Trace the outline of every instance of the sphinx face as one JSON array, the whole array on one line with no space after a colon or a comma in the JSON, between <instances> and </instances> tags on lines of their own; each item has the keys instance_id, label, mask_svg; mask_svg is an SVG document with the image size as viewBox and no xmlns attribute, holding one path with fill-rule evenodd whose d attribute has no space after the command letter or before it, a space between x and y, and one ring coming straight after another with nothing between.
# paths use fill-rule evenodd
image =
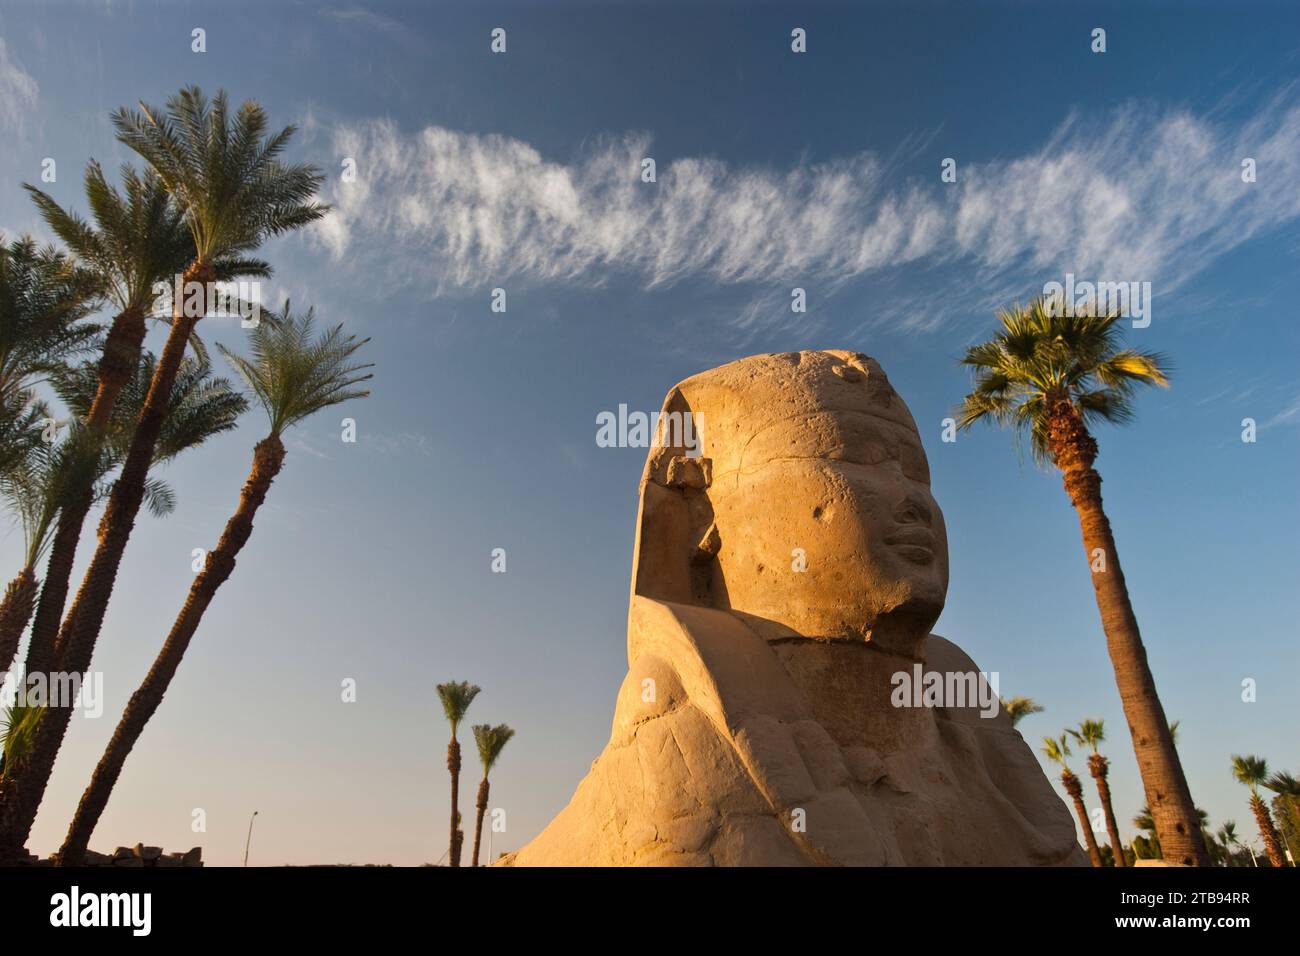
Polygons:
<instances>
[{"instance_id":1,"label":"sphinx face","mask_svg":"<svg viewBox=\"0 0 1300 956\"><path fill-rule=\"evenodd\" d=\"M739 465L728 474L714 474L710 497L721 543L717 558L721 588L731 609L771 621L807 637L862 637L891 650L911 653L942 611L948 582L947 538L942 514L930 491L928 465L916 431L899 423L859 411L827 412L765 426L747 442Z\"/></svg>"}]
</instances>

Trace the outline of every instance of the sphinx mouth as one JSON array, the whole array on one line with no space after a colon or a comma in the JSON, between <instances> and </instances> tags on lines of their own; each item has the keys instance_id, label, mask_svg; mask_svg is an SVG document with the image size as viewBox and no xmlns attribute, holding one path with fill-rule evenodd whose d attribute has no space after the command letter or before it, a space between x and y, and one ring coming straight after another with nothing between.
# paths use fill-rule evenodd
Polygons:
<instances>
[{"instance_id":1,"label":"sphinx mouth","mask_svg":"<svg viewBox=\"0 0 1300 956\"><path fill-rule=\"evenodd\" d=\"M917 526L897 530L884 539L885 544L901 557L915 564L922 565L931 563L935 556L935 537L928 529Z\"/></svg>"}]
</instances>

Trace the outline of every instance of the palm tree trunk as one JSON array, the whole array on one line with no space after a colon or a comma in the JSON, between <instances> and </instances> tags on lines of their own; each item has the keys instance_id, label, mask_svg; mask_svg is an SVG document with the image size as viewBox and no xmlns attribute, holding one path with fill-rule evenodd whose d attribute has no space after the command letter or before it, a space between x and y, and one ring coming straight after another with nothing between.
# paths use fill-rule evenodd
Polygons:
<instances>
[{"instance_id":1,"label":"palm tree trunk","mask_svg":"<svg viewBox=\"0 0 1300 956\"><path fill-rule=\"evenodd\" d=\"M1063 397L1053 403L1049 427L1049 443L1055 464L1062 471L1064 486L1078 514L1085 551L1090 565L1099 558L1105 562L1103 570L1095 570L1091 576L1110 656L1148 802L1165 859L1186 865L1209 866L1209 861L1199 820L1168 726L1128 594L1109 521L1102 506L1099 475L1092 466L1098 449L1072 402Z\"/></svg>"},{"instance_id":2,"label":"palm tree trunk","mask_svg":"<svg viewBox=\"0 0 1300 956\"><path fill-rule=\"evenodd\" d=\"M479 867L479 862L481 835L483 822L488 803L489 789L489 782L486 776L481 781L478 791L476 805L476 822L472 856L472 867Z\"/></svg>"},{"instance_id":3,"label":"palm tree trunk","mask_svg":"<svg viewBox=\"0 0 1300 956\"><path fill-rule=\"evenodd\" d=\"M36 599L38 586L33 569L30 565L23 568L7 587L0 603L0 676L9 671L15 657L23 633L31 617Z\"/></svg>"},{"instance_id":4,"label":"palm tree trunk","mask_svg":"<svg viewBox=\"0 0 1300 956\"><path fill-rule=\"evenodd\" d=\"M1082 785L1078 778L1068 770L1064 770L1062 774L1062 782L1067 794L1071 797L1084 834L1086 847L1092 866L1099 868L1103 866L1099 848L1092 831L1091 822L1086 810L1082 793Z\"/></svg>"},{"instance_id":5,"label":"palm tree trunk","mask_svg":"<svg viewBox=\"0 0 1300 956\"><path fill-rule=\"evenodd\" d=\"M86 674L115 582L116 575L144 495L144 488L159 434L164 423L174 382L198 316L184 316L179 301L174 308L171 330L160 357L121 472L113 489L98 531L98 546L55 643L54 666L59 672ZM41 802L72 714L72 701L63 701L46 709L37 726L30 752L20 767L0 778L0 864L20 858ZM210 283L216 279L211 264L196 262L187 269L183 280Z\"/></svg>"},{"instance_id":6,"label":"palm tree trunk","mask_svg":"<svg viewBox=\"0 0 1300 956\"><path fill-rule=\"evenodd\" d=\"M55 647L65 607L77 550L85 520L93 504L93 486L89 484L61 509L48 560L26 660L26 673L48 673L52 668L56 652ZM98 435L107 427L119 397L138 365L147 331L144 308L126 309L113 319L100 362L96 392L87 415L86 424L92 435Z\"/></svg>"},{"instance_id":7,"label":"palm tree trunk","mask_svg":"<svg viewBox=\"0 0 1300 956\"><path fill-rule=\"evenodd\" d=\"M58 857L60 866L82 866L89 841L129 755L145 727L158 708L210 602L235 568L236 558L251 536L254 518L283 465L285 450L279 436L273 433L256 445L250 473L242 490L237 508L230 518L216 547L209 553L203 570L198 574L162 648L141 685L132 696L80 802Z\"/></svg>"},{"instance_id":8,"label":"palm tree trunk","mask_svg":"<svg viewBox=\"0 0 1300 956\"><path fill-rule=\"evenodd\" d=\"M1105 818L1109 838L1116 867L1127 867L1128 865L1123 846L1119 835L1117 822L1114 815L1111 796L1108 784L1108 759L1097 753L1089 755L1089 769L1095 781Z\"/></svg>"},{"instance_id":9,"label":"palm tree trunk","mask_svg":"<svg viewBox=\"0 0 1300 956\"><path fill-rule=\"evenodd\" d=\"M1252 793L1250 804L1253 812L1271 864L1275 867L1285 867L1285 859L1281 849L1280 840L1267 805L1257 793Z\"/></svg>"},{"instance_id":10,"label":"palm tree trunk","mask_svg":"<svg viewBox=\"0 0 1300 956\"><path fill-rule=\"evenodd\" d=\"M450 844L449 849L449 867L459 867L460 861L460 852L459 839L461 832L459 828L458 789L459 774L461 767L461 758L460 747L453 728L453 735L448 746L447 759L447 765L451 778Z\"/></svg>"}]
</instances>

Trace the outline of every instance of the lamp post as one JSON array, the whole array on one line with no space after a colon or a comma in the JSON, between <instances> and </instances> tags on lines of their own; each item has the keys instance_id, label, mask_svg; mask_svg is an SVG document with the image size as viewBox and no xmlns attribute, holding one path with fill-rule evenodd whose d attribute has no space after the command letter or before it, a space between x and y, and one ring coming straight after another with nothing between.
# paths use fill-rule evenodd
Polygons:
<instances>
[{"instance_id":1,"label":"lamp post","mask_svg":"<svg viewBox=\"0 0 1300 956\"><path fill-rule=\"evenodd\" d=\"M258 811L255 810L250 817L250 821L249 826L243 863L243 867L247 867L248 863L249 847L251 843L251 836L253 828L253 824L256 816L258 815Z\"/></svg>"}]
</instances>

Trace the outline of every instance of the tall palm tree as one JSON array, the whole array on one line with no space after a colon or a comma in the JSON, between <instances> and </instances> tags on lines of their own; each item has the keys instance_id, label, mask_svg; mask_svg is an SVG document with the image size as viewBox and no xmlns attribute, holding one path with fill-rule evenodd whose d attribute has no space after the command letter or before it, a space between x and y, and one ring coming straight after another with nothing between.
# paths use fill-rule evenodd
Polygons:
<instances>
[{"instance_id":1,"label":"tall palm tree","mask_svg":"<svg viewBox=\"0 0 1300 956\"><path fill-rule=\"evenodd\" d=\"M195 257L195 244L184 213L155 171L147 168L143 174L126 164L121 168L122 192L107 181L99 164L93 160L86 166L84 190L94 224L59 206L48 194L30 185L24 184L47 224L67 246L82 267L98 278L104 295L116 311L103 346L92 399L84 414L90 444L99 439L112 417L120 393L130 381L140 361L156 284L164 281L169 287ZM28 672L48 671L66 603L78 543L93 500L89 481L80 486L69 488L69 501L62 507L46 570L27 660ZM222 281L245 276L264 277L271 275L267 263L238 256L222 256L214 269Z\"/></svg>"},{"instance_id":2,"label":"tall palm tree","mask_svg":"<svg viewBox=\"0 0 1300 956\"><path fill-rule=\"evenodd\" d=\"M450 867L459 867L463 841L458 800L458 788L461 765L461 751L457 736L457 728L464 718L471 703L480 691L478 686L463 681L440 684L436 687L445 715L451 726L451 736L447 753L447 765L451 778L451 811L449 861Z\"/></svg>"},{"instance_id":3,"label":"tall palm tree","mask_svg":"<svg viewBox=\"0 0 1300 956\"><path fill-rule=\"evenodd\" d=\"M471 867L479 866L480 847L482 826L489 799L489 774L507 743L516 732L506 724L494 726L484 724L472 726L483 770L483 776L478 789L476 805L476 822Z\"/></svg>"},{"instance_id":4,"label":"tall palm tree","mask_svg":"<svg viewBox=\"0 0 1300 956\"><path fill-rule=\"evenodd\" d=\"M283 164L279 158L295 130L292 126L266 137L267 118L260 106L250 100L232 116L224 92L210 101L193 86L170 98L165 112L142 104L139 111L120 109L112 117L120 140L141 155L153 168L182 210L195 245L195 257L182 274L183 289L195 282L206 288L217 279L216 262L250 253L268 237L290 232L323 217L328 208L312 200L324 178L314 166ZM60 629L56 666L67 673L84 673L89 666L126 546L143 497L148 468L165 418L169 396L192 333L203 312L185 295L174 300L170 332L161 354L130 447L100 523L97 546L76 597ZM70 707L51 708L40 719L29 755L20 772L0 778L0 863L20 856L46 788L72 713Z\"/></svg>"},{"instance_id":5,"label":"tall palm tree","mask_svg":"<svg viewBox=\"0 0 1300 956\"><path fill-rule=\"evenodd\" d=\"M152 667L130 701L82 797L59 856L62 866L81 865L88 841L106 805L126 759L159 706L213 596L234 570L237 558L251 536L255 517L286 457L282 437L285 431L322 409L370 394L357 386L373 377L364 370L373 366L355 361L356 353L367 341L343 333L341 324L317 335L313 310L295 317L286 301L282 314L265 317L250 335L250 358L244 358L218 346L269 416L270 432L255 446L251 469L236 507L214 549L210 551Z\"/></svg>"},{"instance_id":6,"label":"tall palm tree","mask_svg":"<svg viewBox=\"0 0 1300 956\"><path fill-rule=\"evenodd\" d=\"M1044 712L1044 708L1036 703L1033 699L1023 696L1016 696L1009 699L1000 699L1003 710L1011 721L1013 727L1017 725L1021 719L1032 714Z\"/></svg>"},{"instance_id":7,"label":"tall palm tree","mask_svg":"<svg viewBox=\"0 0 1300 956\"><path fill-rule=\"evenodd\" d=\"M1068 732L1078 744L1089 746L1091 750L1088 760L1089 770L1095 781L1104 814L1113 856L1117 867L1124 867L1128 866L1113 809L1112 801L1107 778L1109 766L1108 759L1099 754L1099 744L1105 740L1104 720L1084 719L1077 729L1069 729Z\"/></svg>"},{"instance_id":8,"label":"tall palm tree","mask_svg":"<svg viewBox=\"0 0 1300 956\"><path fill-rule=\"evenodd\" d=\"M1235 779L1249 788L1251 792L1250 805L1255 817L1270 861L1274 867L1283 867L1285 863L1277 831L1274 825L1269 808L1259 794L1258 789L1270 777L1265 759L1252 755L1232 755L1232 772Z\"/></svg>"},{"instance_id":9,"label":"tall palm tree","mask_svg":"<svg viewBox=\"0 0 1300 956\"><path fill-rule=\"evenodd\" d=\"M1103 865L1099 848L1094 837L1090 820L1085 807L1081 782L1068 766L1067 759L1071 754L1066 734L1062 734L1059 738L1043 737L1043 752L1049 760L1060 765L1062 769L1061 779L1064 788L1072 800L1083 832L1088 853L1092 866L1099 867Z\"/></svg>"},{"instance_id":10,"label":"tall palm tree","mask_svg":"<svg viewBox=\"0 0 1300 956\"><path fill-rule=\"evenodd\" d=\"M1240 845L1240 840L1236 832L1235 822L1227 819L1219 828L1216 835L1225 852L1224 857L1224 866L1231 865L1233 851L1235 847Z\"/></svg>"},{"instance_id":11,"label":"tall palm tree","mask_svg":"<svg viewBox=\"0 0 1300 956\"><path fill-rule=\"evenodd\" d=\"M1027 306L999 311L1001 328L991 340L969 347L961 363L973 369L973 388L957 411L959 428L967 429L985 419L1028 435L1036 461L1053 464L1062 474L1065 489L1078 514L1085 552L1093 571L1091 577L1115 675L1144 786L1167 858L1187 864L1208 865L1208 857L1183 769L1173 745L1122 572L1112 531L1102 504L1100 476L1093 466L1099 449L1088 427L1099 422L1123 423L1133 418L1133 396L1139 385L1167 385L1166 362L1159 354L1120 347L1120 314L1064 314L1058 303L1037 298Z\"/></svg>"}]
</instances>

